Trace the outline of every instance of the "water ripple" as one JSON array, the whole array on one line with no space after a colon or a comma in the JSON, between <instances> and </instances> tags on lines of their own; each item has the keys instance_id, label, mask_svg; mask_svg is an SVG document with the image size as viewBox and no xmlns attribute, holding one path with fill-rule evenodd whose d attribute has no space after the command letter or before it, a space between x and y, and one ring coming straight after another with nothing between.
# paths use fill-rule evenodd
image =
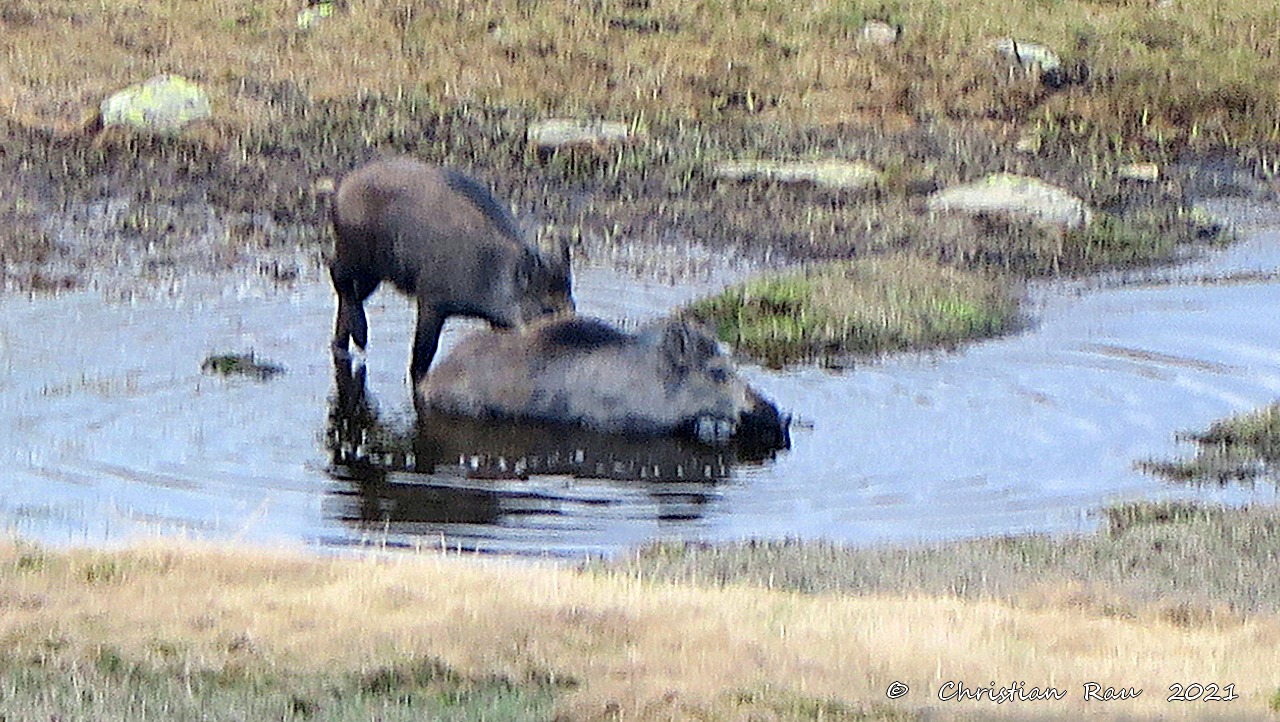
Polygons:
<instances>
[{"instance_id":1,"label":"water ripple","mask_svg":"<svg viewBox=\"0 0 1280 722\"><path fill-rule=\"evenodd\" d=\"M637 448L583 440L556 447L556 439L504 436L488 451L464 446L474 437L423 437L415 422L405 375L413 309L392 292L370 300L371 342L359 415L343 412L327 350L334 300L322 274L306 275L290 288L186 282L181 296L112 301L90 291L47 298L0 297L0 523L45 542L106 543L157 532L214 538L299 541L326 546L439 546L527 554L610 552L655 539L820 538L859 544L1088 528L1099 506L1120 499L1195 497L1232 502L1275 501L1276 489L1173 487L1135 470L1135 462L1183 453L1175 434L1275 400L1280 381L1280 236L1272 226L1256 226L1247 241L1176 269L1032 288L1035 325L1019 335L978 344L961 353L908 354L834 373L808 368L778 373L747 367L747 378L797 417L790 450L763 459L651 441ZM724 268L692 285L673 287L588 268L577 275L580 310L628 325L640 323L740 275ZM209 353L249 352L285 366L286 374L267 382L206 377L199 367ZM400 436L405 447L373 458L373 432ZM477 324L450 322L442 339L446 348Z\"/></svg>"}]
</instances>

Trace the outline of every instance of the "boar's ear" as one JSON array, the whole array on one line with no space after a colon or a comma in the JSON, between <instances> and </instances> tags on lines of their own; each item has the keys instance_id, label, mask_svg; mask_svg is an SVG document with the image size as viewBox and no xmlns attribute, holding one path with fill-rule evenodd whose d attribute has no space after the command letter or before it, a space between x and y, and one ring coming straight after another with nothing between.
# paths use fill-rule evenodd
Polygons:
<instances>
[{"instance_id":1,"label":"boar's ear","mask_svg":"<svg viewBox=\"0 0 1280 722\"><path fill-rule=\"evenodd\" d=\"M570 248L568 242L561 237L558 241L558 253L560 260L562 270L567 276L570 270L571 266Z\"/></svg>"},{"instance_id":2,"label":"boar's ear","mask_svg":"<svg viewBox=\"0 0 1280 722\"><path fill-rule=\"evenodd\" d=\"M704 362L707 357L714 353L714 347L704 335L686 321L673 319L663 324L661 347L664 356L672 367L683 370L695 367Z\"/></svg>"},{"instance_id":3,"label":"boar's ear","mask_svg":"<svg viewBox=\"0 0 1280 722\"><path fill-rule=\"evenodd\" d=\"M517 263L515 269L515 283L517 290L524 291L531 287L536 276L539 265L539 259L536 253L529 249L525 249Z\"/></svg>"}]
</instances>

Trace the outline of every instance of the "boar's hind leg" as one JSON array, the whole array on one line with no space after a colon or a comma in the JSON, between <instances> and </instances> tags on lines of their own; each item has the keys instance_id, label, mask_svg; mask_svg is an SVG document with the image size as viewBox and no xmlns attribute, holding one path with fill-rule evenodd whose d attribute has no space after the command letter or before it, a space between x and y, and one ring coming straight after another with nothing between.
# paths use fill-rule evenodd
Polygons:
<instances>
[{"instance_id":1,"label":"boar's hind leg","mask_svg":"<svg viewBox=\"0 0 1280 722\"><path fill-rule=\"evenodd\" d=\"M446 317L432 306L420 301L418 305L418 317L410 369L410 378L415 384L425 377L438 347L439 337Z\"/></svg>"},{"instance_id":2,"label":"boar's hind leg","mask_svg":"<svg viewBox=\"0 0 1280 722\"><path fill-rule=\"evenodd\" d=\"M332 343L333 351L338 354L346 354L350 340L363 351L367 345L367 320L363 304L378 286L377 282L369 282L359 276L344 278L333 272L334 287L338 297L338 302L334 337Z\"/></svg>"}]
</instances>

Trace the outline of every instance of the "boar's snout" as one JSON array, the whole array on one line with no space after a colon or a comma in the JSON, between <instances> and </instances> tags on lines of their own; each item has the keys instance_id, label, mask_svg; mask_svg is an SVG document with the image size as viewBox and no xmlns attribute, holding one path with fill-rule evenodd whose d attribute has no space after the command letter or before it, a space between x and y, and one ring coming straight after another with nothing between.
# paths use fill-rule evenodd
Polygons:
<instances>
[{"instance_id":1,"label":"boar's snout","mask_svg":"<svg viewBox=\"0 0 1280 722\"><path fill-rule=\"evenodd\" d=\"M755 447L773 449L786 449L790 447L789 427L791 419L789 415L781 413L776 406L753 389L748 387L747 406L741 413L738 421L737 436L741 443Z\"/></svg>"},{"instance_id":2,"label":"boar's snout","mask_svg":"<svg viewBox=\"0 0 1280 722\"><path fill-rule=\"evenodd\" d=\"M694 419L691 430L696 438L707 444L719 444L734 440L741 446L754 450L767 451L790 448L789 428L790 416L780 413L774 404L761 396L751 387L745 386L746 397L744 405L727 415L718 415L714 413L703 414Z\"/></svg>"},{"instance_id":3,"label":"boar's snout","mask_svg":"<svg viewBox=\"0 0 1280 722\"><path fill-rule=\"evenodd\" d=\"M576 311L576 305L571 296L563 296L565 297L555 299L543 305L542 311L542 315L550 316L557 315L573 315Z\"/></svg>"},{"instance_id":4,"label":"boar's snout","mask_svg":"<svg viewBox=\"0 0 1280 722\"><path fill-rule=\"evenodd\" d=\"M572 298L568 296L549 296L530 300L520 305L520 317L515 324L519 327L527 327L544 318L569 316L575 313L576 307Z\"/></svg>"},{"instance_id":5,"label":"boar's snout","mask_svg":"<svg viewBox=\"0 0 1280 722\"><path fill-rule=\"evenodd\" d=\"M526 326L543 317L573 314L576 309L572 294L572 276L567 257L560 260L548 259L530 248L516 273L516 294L519 299L518 310L521 317L517 323Z\"/></svg>"}]
</instances>

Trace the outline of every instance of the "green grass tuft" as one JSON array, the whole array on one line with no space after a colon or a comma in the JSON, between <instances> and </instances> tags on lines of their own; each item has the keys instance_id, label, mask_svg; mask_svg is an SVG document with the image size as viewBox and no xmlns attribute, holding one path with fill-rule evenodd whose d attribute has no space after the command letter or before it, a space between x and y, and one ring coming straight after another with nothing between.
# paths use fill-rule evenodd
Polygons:
<instances>
[{"instance_id":1,"label":"green grass tuft","mask_svg":"<svg viewBox=\"0 0 1280 722\"><path fill-rule=\"evenodd\" d=\"M1121 218L1108 214L1103 214L1087 227L1076 232L1071 244L1078 248L1086 264L1092 267L1123 266L1154 260L1165 260L1171 257L1175 246L1175 239L1152 222L1140 222Z\"/></svg>"},{"instance_id":2,"label":"green grass tuft","mask_svg":"<svg viewBox=\"0 0 1280 722\"><path fill-rule=\"evenodd\" d=\"M202 372L214 375L227 376L244 376L264 381L284 372L284 367L274 363L255 359L255 355L251 352L247 354L233 354L211 355L204 360L201 367Z\"/></svg>"},{"instance_id":3,"label":"green grass tuft","mask_svg":"<svg viewBox=\"0 0 1280 722\"><path fill-rule=\"evenodd\" d=\"M1150 461L1140 464L1144 470L1181 482L1223 484L1235 481L1253 481L1261 477L1277 479L1274 467L1280 459L1280 402L1254 411L1236 415L1213 423L1205 432L1187 436L1198 445L1195 456L1189 459L1169 461Z\"/></svg>"},{"instance_id":4,"label":"green grass tuft","mask_svg":"<svg viewBox=\"0 0 1280 722\"><path fill-rule=\"evenodd\" d=\"M901 255L821 265L798 273L770 274L732 287L718 295L695 302L686 310L694 318L714 326L720 338L733 345L738 352L775 368L798 361L816 360L830 364L850 355L871 355L904 350L955 345L968 340L995 335L1011 329L1017 304L1003 281L984 274L958 270L921 258Z\"/></svg>"}]
</instances>

